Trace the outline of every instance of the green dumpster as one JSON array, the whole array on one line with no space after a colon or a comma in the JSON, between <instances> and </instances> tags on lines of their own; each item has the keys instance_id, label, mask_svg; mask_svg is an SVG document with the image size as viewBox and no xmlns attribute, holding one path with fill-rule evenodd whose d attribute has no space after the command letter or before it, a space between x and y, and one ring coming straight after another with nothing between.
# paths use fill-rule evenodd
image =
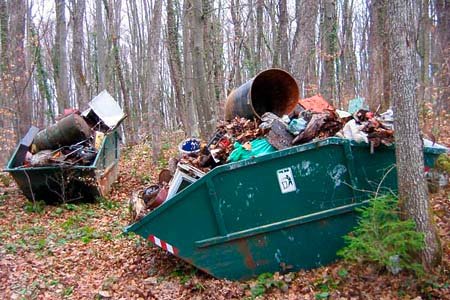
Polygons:
<instances>
[{"instance_id":1,"label":"green dumpster","mask_svg":"<svg viewBox=\"0 0 450 300\"><path fill-rule=\"evenodd\" d=\"M79 165L70 166L58 165L35 167L14 167L16 164L17 156L20 144L16 149L9 161L4 171L10 173L26 197L31 200L42 200L48 203L68 202L78 200L93 200L98 196L105 196L109 191L112 184L116 179L118 174L118 163L120 154L119 139L119 133L115 130L106 135L93 163L87 166Z\"/></svg>"},{"instance_id":2,"label":"green dumpster","mask_svg":"<svg viewBox=\"0 0 450 300\"><path fill-rule=\"evenodd\" d=\"M217 167L194 183L190 185L140 220L126 228L125 232L134 232L180 258L215 277L239 280L250 278L265 272L285 272L322 266L335 260L337 250L343 246L343 236L353 229L357 220L355 208L365 204L375 191L383 192L396 190L395 152L393 147L380 146L372 155L368 145L355 143L341 138L328 138L254 158ZM439 154L446 152L446 148L425 148L425 165L431 167Z\"/></svg>"}]
</instances>

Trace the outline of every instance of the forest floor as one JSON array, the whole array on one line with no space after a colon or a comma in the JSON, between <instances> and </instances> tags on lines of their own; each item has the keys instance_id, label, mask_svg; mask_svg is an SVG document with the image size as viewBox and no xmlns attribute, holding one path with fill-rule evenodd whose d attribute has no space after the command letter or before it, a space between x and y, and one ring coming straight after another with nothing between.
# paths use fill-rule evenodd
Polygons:
<instances>
[{"instance_id":1,"label":"forest floor","mask_svg":"<svg viewBox=\"0 0 450 300\"><path fill-rule=\"evenodd\" d=\"M240 299L251 298L257 287L261 287L257 280L238 282L216 279L196 269L179 259L135 236L124 236L121 231L130 221L127 203L132 191L154 182L159 172L170 157L175 155L176 138L166 137L164 144L164 157L156 166L152 164L151 149L144 144L125 149L122 154L119 178L110 197L94 203L31 206L14 183L4 177L0 187L0 299ZM259 299L450 299L450 198L448 188L430 196L443 247L443 263L435 272L420 280L411 275L401 273L395 276L385 271L379 271L367 266L352 266L340 261L328 266L308 271L302 271L283 275L275 274L272 279L275 287L264 289ZM440 138L439 142L450 146L450 136ZM447 123L444 132L450 135L450 130ZM270 285L268 280L259 283Z\"/></svg>"}]
</instances>

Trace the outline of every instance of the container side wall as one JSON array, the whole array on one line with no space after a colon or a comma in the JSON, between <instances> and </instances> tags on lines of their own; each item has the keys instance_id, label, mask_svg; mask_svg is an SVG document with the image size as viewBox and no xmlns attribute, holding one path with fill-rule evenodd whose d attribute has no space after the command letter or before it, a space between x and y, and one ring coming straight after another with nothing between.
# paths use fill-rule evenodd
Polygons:
<instances>
[{"instance_id":1,"label":"container side wall","mask_svg":"<svg viewBox=\"0 0 450 300\"><path fill-rule=\"evenodd\" d=\"M300 216L348 204L353 202L353 194L349 172L342 145L329 145L329 146L312 149L245 167L231 170L214 178L214 184L217 192L219 205L228 232L235 232ZM296 187L284 189L280 186L284 184ZM288 169L285 176L281 174Z\"/></svg>"}]
</instances>

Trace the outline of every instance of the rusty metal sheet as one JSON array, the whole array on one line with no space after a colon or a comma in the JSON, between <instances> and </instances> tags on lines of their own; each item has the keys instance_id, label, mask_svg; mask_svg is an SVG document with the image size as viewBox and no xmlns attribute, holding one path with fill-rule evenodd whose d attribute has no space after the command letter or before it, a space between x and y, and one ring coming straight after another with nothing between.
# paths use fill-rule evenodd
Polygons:
<instances>
[{"instance_id":1,"label":"rusty metal sheet","mask_svg":"<svg viewBox=\"0 0 450 300\"><path fill-rule=\"evenodd\" d=\"M301 99L298 102L301 106L307 110L310 110L314 112L319 112L317 113L323 112L326 110L334 110L334 107L329 103L319 94L309 98Z\"/></svg>"}]
</instances>

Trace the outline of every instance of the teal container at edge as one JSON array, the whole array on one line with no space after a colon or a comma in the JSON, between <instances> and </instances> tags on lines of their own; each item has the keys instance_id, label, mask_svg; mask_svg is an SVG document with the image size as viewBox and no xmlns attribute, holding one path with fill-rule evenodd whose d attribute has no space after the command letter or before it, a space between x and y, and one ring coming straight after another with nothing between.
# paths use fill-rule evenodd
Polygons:
<instances>
[{"instance_id":1,"label":"teal container at edge","mask_svg":"<svg viewBox=\"0 0 450 300\"><path fill-rule=\"evenodd\" d=\"M74 166L60 166L56 165L37 167L14 167L19 145L8 162L4 171L9 172L20 188L25 196L30 200L40 200L50 203L57 203L84 200L90 201L99 196L104 196L109 193L112 183L116 180L118 173L118 165L120 154L119 133L115 130L106 135L94 161L91 165L87 166L76 165Z\"/></svg>"}]
</instances>

